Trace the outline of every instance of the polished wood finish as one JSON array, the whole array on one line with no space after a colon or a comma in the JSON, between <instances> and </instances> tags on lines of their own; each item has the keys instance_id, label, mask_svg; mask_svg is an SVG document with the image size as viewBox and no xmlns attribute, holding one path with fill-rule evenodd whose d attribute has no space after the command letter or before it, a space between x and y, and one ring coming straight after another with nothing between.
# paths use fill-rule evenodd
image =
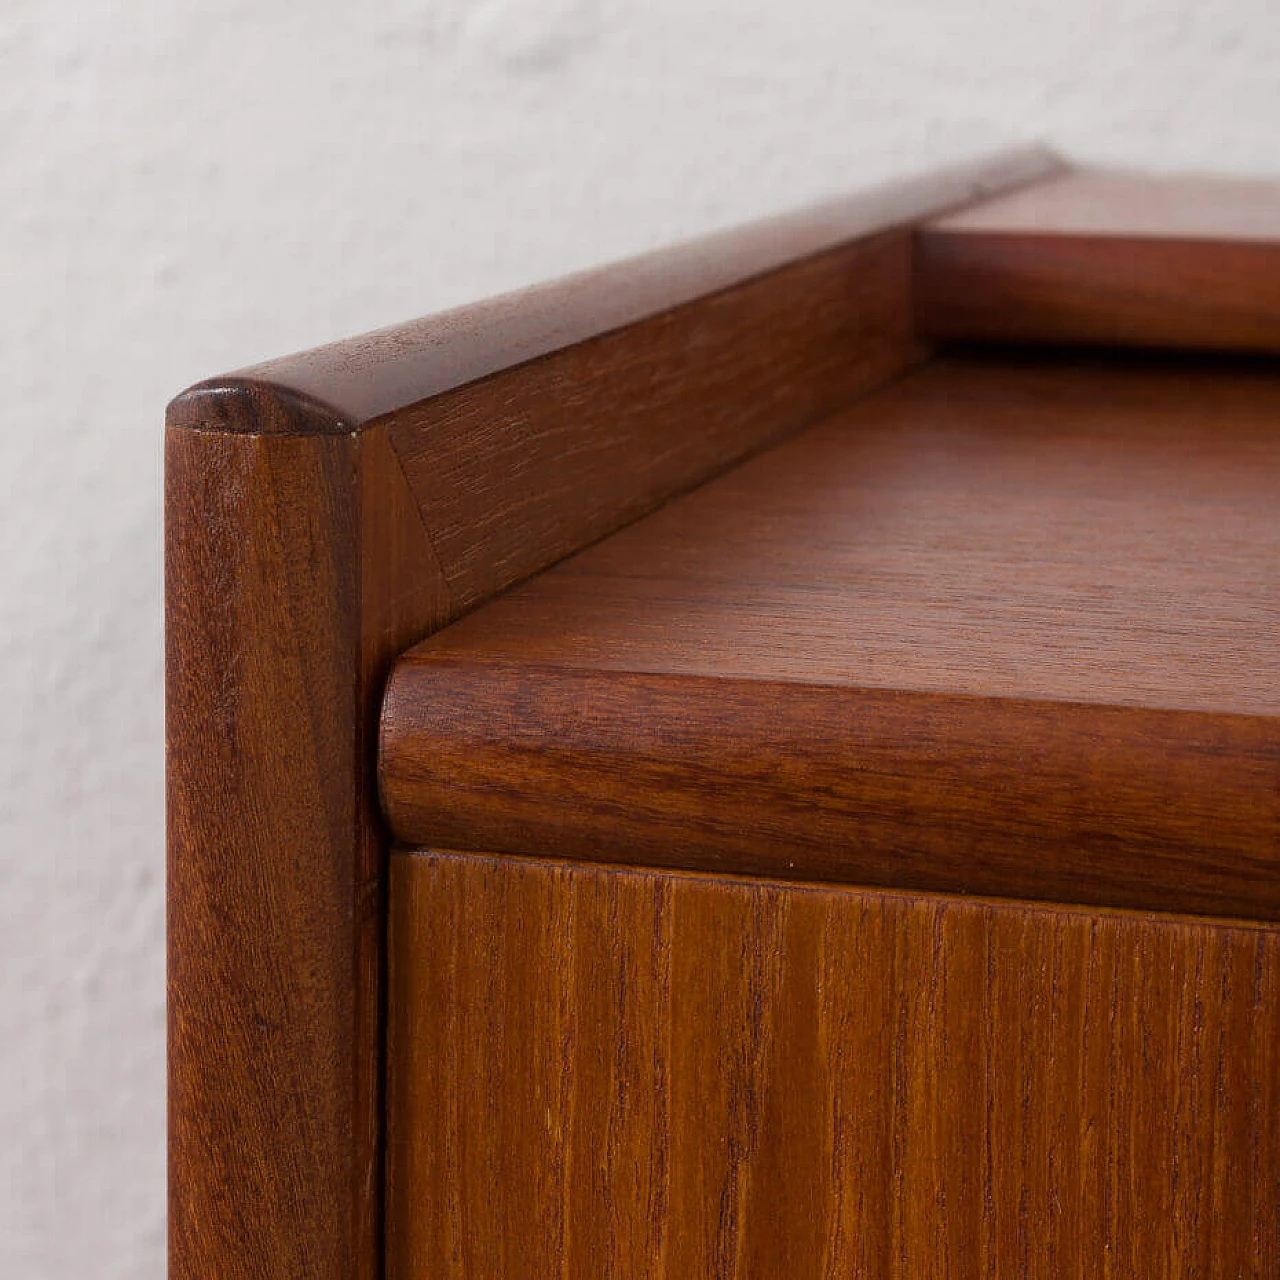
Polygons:
<instances>
[{"instance_id":1,"label":"polished wood finish","mask_svg":"<svg viewBox=\"0 0 1280 1280\"><path fill-rule=\"evenodd\" d=\"M410 403L347 432L355 437L373 428L385 433L408 483L446 593L446 613L453 617L758 450L820 419L921 359L911 322L910 232L887 230L724 291L450 391ZM337 410L318 408L298 389L239 375L191 388L170 406L170 425L229 434L336 434Z\"/></svg>"},{"instance_id":2,"label":"polished wood finish","mask_svg":"<svg viewBox=\"0 0 1280 1280\"><path fill-rule=\"evenodd\" d=\"M381 1003L384 843L373 803L373 714L389 658L443 619L443 587L385 432L353 438L320 434L262 435L170 428L166 450L167 737L170 1169L170 1275L174 1277L376 1276L380 1249Z\"/></svg>"},{"instance_id":3,"label":"polished wood finish","mask_svg":"<svg viewBox=\"0 0 1280 1280\"><path fill-rule=\"evenodd\" d=\"M196 385L169 406L166 454L166 542L170 1107L170 1274L177 1280L240 1276L370 1280L380 1272L383 905L387 837L374 806L374 736L381 688L390 659L464 610L897 374L922 355L911 329L909 224L918 217L1053 170L1057 162L1041 153L1019 153L451 314L333 345Z\"/></svg>"},{"instance_id":4,"label":"polished wood finish","mask_svg":"<svg viewBox=\"0 0 1280 1280\"><path fill-rule=\"evenodd\" d=\"M1280 377L1265 369L1042 358L940 360L525 584L427 641L397 662L386 695L380 756L384 806L397 837L412 843L1135 907L1280 919Z\"/></svg>"},{"instance_id":5,"label":"polished wood finish","mask_svg":"<svg viewBox=\"0 0 1280 1280\"><path fill-rule=\"evenodd\" d=\"M1111 344L1280 354L1280 182L1137 177L1105 172L1073 171L926 223L917 237L917 321L923 336L939 339Z\"/></svg>"},{"instance_id":6,"label":"polished wood finish","mask_svg":"<svg viewBox=\"0 0 1280 1280\"><path fill-rule=\"evenodd\" d=\"M346 433L425 400L685 306L873 236L1063 172L1064 162L1043 147L1021 147L845 196L804 209L504 296L270 361L195 385L171 410L186 419L185 402L190 399L193 425L206 425L219 412L215 401L228 400L229 411L220 416L224 429L292 430L287 412L246 418L233 408L238 399L257 391L307 414L310 430Z\"/></svg>"},{"instance_id":7,"label":"polished wood finish","mask_svg":"<svg viewBox=\"0 0 1280 1280\"><path fill-rule=\"evenodd\" d=\"M439 558L453 604L460 611L615 529L739 459L818 420L898 373L919 358L910 320L910 233L901 230L883 233L432 400L398 414L390 430Z\"/></svg>"},{"instance_id":8,"label":"polished wood finish","mask_svg":"<svg viewBox=\"0 0 1280 1280\"><path fill-rule=\"evenodd\" d=\"M359 1147L373 1153L372 1134L357 1131L357 1074L370 1081L352 1050L363 976L356 966L356 792L326 785L355 767L354 607L341 607L349 588L342 565L354 543L356 518L345 489L352 448L346 439L261 441L184 432L169 435L166 459L168 625L168 866L171 1270L176 1277L254 1275L264 1257L268 1275L351 1272L355 1171L346 1162ZM263 1148L273 1134L290 1146L289 1161L263 1175ZM323 1203L331 1206L339 1229L319 1235L310 1229ZM298 629L295 607L310 621Z\"/></svg>"},{"instance_id":9,"label":"polished wood finish","mask_svg":"<svg viewBox=\"0 0 1280 1280\"><path fill-rule=\"evenodd\" d=\"M550 1276L639 1278L1008 1276L1267 1277L1280 1273L1280 930L1238 924L468 856L419 854L392 858L389 1044L389 1280Z\"/></svg>"},{"instance_id":10,"label":"polished wood finish","mask_svg":"<svg viewBox=\"0 0 1280 1280\"><path fill-rule=\"evenodd\" d=\"M1062 172L1051 155L1016 154L201 383L170 405L166 451L171 1276L363 1280L424 1275L1273 1274L1277 1268L1277 929L1280 907L1278 380L1269 364L933 357L938 336L978 337L999 302L998 336L1273 350L1273 235L1228 194L1233 227L1131 226L1131 197L1099 227L1097 188L1072 179L966 222L937 214ZM480 852L397 857L387 944L386 862L394 836ZM990 257L1031 243L1037 267L1001 276ZM1075 199L1089 207L1099 259L1081 258ZM927 889L1022 897L1019 903L921 897ZM1203 912L1201 919L1119 914L1098 906ZM704 878L655 866L756 873L762 879ZM376 804L379 710L388 829ZM1014 225L1050 209L1053 234ZM939 299L944 269L966 299ZM981 270L953 271L975 244Z\"/></svg>"}]
</instances>

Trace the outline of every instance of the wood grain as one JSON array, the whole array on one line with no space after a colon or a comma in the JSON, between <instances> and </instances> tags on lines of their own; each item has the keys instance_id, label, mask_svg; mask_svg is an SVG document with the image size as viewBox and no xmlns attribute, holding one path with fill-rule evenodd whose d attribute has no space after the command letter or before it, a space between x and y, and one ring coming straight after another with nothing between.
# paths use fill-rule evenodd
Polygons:
<instances>
[{"instance_id":1,"label":"wood grain","mask_svg":"<svg viewBox=\"0 0 1280 1280\"><path fill-rule=\"evenodd\" d=\"M771 452L501 606L402 667L437 713L408 697L408 748L386 774L396 830L446 832L499 849L704 865L1274 916L1277 906L1274 530L1275 391L1264 370L1013 372L1008 383L965 364L931 372L844 419L836 412L911 368L925 353L913 329L912 222L999 187L1043 178L1057 163L1040 153L999 159L198 384L170 405L166 470L171 1275L374 1279L380 1271L386 831L373 802L378 697L394 655L483 601L818 419L837 415L795 452ZM595 1231L593 1255L713 1257L719 1269L809 1268L817 1256L803 1231L753 1243L745 1233L759 1117L740 1111L719 1166L640 1147L650 1086L665 1098L668 1068L631 1060L632 1032L603 989L590 1014L622 1037L597 1046L629 1079L607 1214L584 1221L545 1193L592 1157L582 1149L503 1205L504 1223L561 1251ZM759 1002L729 982L739 953L727 950L698 1019L754 1026ZM834 1201L816 1172L781 1166L772 1195L787 1222ZM513 1095L554 1116L567 1088L549 1056ZM663 1227L672 1199L727 1186L715 1221ZM753 1030L716 1106L734 1106L765 1048ZM454 1235L456 1241L520 1273L505 1236ZM505 1015L532 1038L549 1013L533 1003ZM567 1000L555 973L527 980L556 1010ZM801 985L786 1036L812 1035ZM515 636L513 654L484 648L498 634ZM851 741L874 767L850 769Z\"/></svg>"},{"instance_id":2,"label":"wood grain","mask_svg":"<svg viewBox=\"0 0 1280 1280\"><path fill-rule=\"evenodd\" d=\"M916 314L920 335L930 338L1141 346L1280 353L1280 182L1146 177L1074 170L923 224L917 233Z\"/></svg>"},{"instance_id":3,"label":"wood grain","mask_svg":"<svg viewBox=\"0 0 1280 1280\"><path fill-rule=\"evenodd\" d=\"M762 448L818 420L922 358L912 332L910 232L901 229L872 236L659 315L400 409L355 430L385 433L404 472L454 616ZM257 423L266 434L330 430L333 412L295 390L236 377L191 388L169 408L172 425L234 433L242 421Z\"/></svg>"},{"instance_id":4,"label":"wood grain","mask_svg":"<svg viewBox=\"0 0 1280 1280\"><path fill-rule=\"evenodd\" d=\"M225 440L211 433L171 433L166 456L167 559L169 1059L171 1272L175 1277L352 1274L356 1116L365 1109L355 1090L357 998L354 841L357 822L357 788L332 788L330 778L349 775L354 761L354 601L343 563L356 539L356 517L348 487L352 445L341 437ZM333 1230L316 1230L322 1205L334 1218ZM289 1146L287 1162L263 1156L281 1142Z\"/></svg>"},{"instance_id":5,"label":"wood grain","mask_svg":"<svg viewBox=\"0 0 1280 1280\"><path fill-rule=\"evenodd\" d=\"M909 220L1056 167L1044 153L1018 153L873 193L479 306L339 343L193 386L169 405L166 478L171 1275L370 1279L380 1268L381 989L386 837L373 803L378 694L393 655L481 600L900 370L918 355L910 327Z\"/></svg>"},{"instance_id":6,"label":"wood grain","mask_svg":"<svg viewBox=\"0 0 1280 1280\"><path fill-rule=\"evenodd\" d=\"M200 1277L375 1277L381 1252L381 1045L385 841L373 802L373 746L378 694L393 653L441 621L444 597L437 569L423 548L418 513L382 432L354 439L323 434L265 435L170 428L166 448L166 582L170 1204L170 1274L176 1280Z\"/></svg>"},{"instance_id":7,"label":"wood grain","mask_svg":"<svg viewBox=\"0 0 1280 1280\"><path fill-rule=\"evenodd\" d=\"M898 373L919 358L910 323L910 234L900 231L875 236L442 396L397 415L389 430L419 501L453 600L463 609L619 527L752 452L818 420Z\"/></svg>"},{"instance_id":8,"label":"wood grain","mask_svg":"<svg viewBox=\"0 0 1280 1280\"><path fill-rule=\"evenodd\" d=\"M1269 1277L1280 1269L1280 940L1276 928L503 859L425 853L393 857L389 1058L389 1277L488 1277L984 1276Z\"/></svg>"},{"instance_id":9,"label":"wood grain","mask_svg":"<svg viewBox=\"0 0 1280 1280\"><path fill-rule=\"evenodd\" d=\"M381 758L383 801L396 836L411 844L616 860L926 889L1280 918L1280 520L1280 380L1264 370L1087 361L958 359L936 363L575 557L440 633L398 661L385 698Z\"/></svg>"},{"instance_id":10,"label":"wood grain","mask_svg":"<svg viewBox=\"0 0 1280 1280\"><path fill-rule=\"evenodd\" d=\"M841 247L1062 171L1064 162L1042 147L1019 147L872 188L864 187L832 200L518 292L266 362L193 386L194 426L208 425L211 400L269 388L272 399L306 407L314 429L344 433L465 385L684 306ZM285 417L261 414L253 421L260 431L290 430ZM246 419L234 413L226 428Z\"/></svg>"}]
</instances>

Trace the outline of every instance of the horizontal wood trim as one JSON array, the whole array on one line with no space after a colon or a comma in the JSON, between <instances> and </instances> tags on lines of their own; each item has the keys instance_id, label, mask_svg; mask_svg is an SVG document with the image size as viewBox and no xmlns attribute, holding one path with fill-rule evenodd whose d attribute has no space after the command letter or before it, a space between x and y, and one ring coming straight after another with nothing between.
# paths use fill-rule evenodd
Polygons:
<instances>
[{"instance_id":1,"label":"horizontal wood trim","mask_svg":"<svg viewBox=\"0 0 1280 1280\"><path fill-rule=\"evenodd\" d=\"M1270 1276L1280 1271L1280 931L1219 923L422 852L392 858L389 1054L388 1280L526 1275L641 1278L981 1275Z\"/></svg>"},{"instance_id":2,"label":"horizontal wood trim","mask_svg":"<svg viewBox=\"0 0 1280 1280\"><path fill-rule=\"evenodd\" d=\"M454 609L459 612L586 545L765 446L797 431L898 375L921 357L910 324L910 233L898 231L878 235L425 402L389 419L389 429L441 565Z\"/></svg>"},{"instance_id":3,"label":"horizontal wood trim","mask_svg":"<svg viewBox=\"0 0 1280 1280\"><path fill-rule=\"evenodd\" d=\"M430 654L467 661L495 660L532 666L717 676L1255 715L1280 716L1280 529L1274 496L1280 489L1280 376L1261 363L1168 357L1027 355L936 359L554 567L432 639Z\"/></svg>"},{"instance_id":4,"label":"horizontal wood trim","mask_svg":"<svg viewBox=\"0 0 1280 1280\"><path fill-rule=\"evenodd\" d=\"M910 326L910 232L899 230L877 235L621 330L552 354L389 415L359 434L385 441L416 507L418 525L442 587L442 598L432 615L436 627L762 448L808 425L897 375L923 357ZM178 418L202 408L210 415L203 426L170 429L293 438L324 419L323 407L255 384L241 395L210 388L184 400Z\"/></svg>"},{"instance_id":5,"label":"horizontal wood trim","mask_svg":"<svg viewBox=\"0 0 1280 1280\"><path fill-rule=\"evenodd\" d=\"M345 432L490 375L686 305L813 256L1019 184L1036 181L1063 169L1062 161L1042 147L1009 150L778 217L490 300L267 362L197 384L170 404L169 424L255 432Z\"/></svg>"},{"instance_id":6,"label":"horizontal wood trim","mask_svg":"<svg viewBox=\"0 0 1280 1280\"><path fill-rule=\"evenodd\" d=\"M399 659L384 702L380 765L384 806L396 836L411 844L608 859L902 887L1266 918L1280 918L1280 585L1273 570L1280 544L1274 496L1280 483L1280 379L1256 367L1039 358L938 360L506 594Z\"/></svg>"},{"instance_id":7,"label":"horizontal wood trim","mask_svg":"<svg viewBox=\"0 0 1280 1280\"><path fill-rule=\"evenodd\" d=\"M1126 708L966 698L744 680L531 669L408 660L397 664L385 703L381 757L383 804L397 839L410 844L545 855L869 885L1280 920L1280 799L1276 790L1280 720Z\"/></svg>"},{"instance_id":8,"label":"horizontal wood trim","mask_svg":"<svg viewBox=\"0 0 1280 1280\"><path fill-rule=\"evenodd\" d=\"M1144 178L1085 172L1074 172L920 225L916 253L916 318L920 334L931 339L1115 345L1280 354L1280 183Z\"/></svg>"},{"instance_id":9,"label":"horizontal wood trim","mask_svg":"<svg viewBox=\"0 0 1280 1280\"><path fill-rule=\"evenodd\" d=\"M440 622L449 619L898 374L921 357L911 318L911 218L1055 171L1060 162L1044 151L1010 153L550 285L196 384L168 406L171 427L230 434L299 435L377 431L388 438L407 480L445 590Z\"/></svg>"}]
</instances>

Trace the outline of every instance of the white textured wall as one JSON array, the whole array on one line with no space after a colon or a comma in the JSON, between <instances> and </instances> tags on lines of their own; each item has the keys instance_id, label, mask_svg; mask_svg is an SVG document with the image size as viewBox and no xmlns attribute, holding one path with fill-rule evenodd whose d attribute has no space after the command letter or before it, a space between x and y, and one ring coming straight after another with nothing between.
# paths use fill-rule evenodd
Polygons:
<instances>
[{"instance_id":1,"label":"white textured wall","mask_svg":"<svg viewBox=\"0 0 1280 1280\"><path fill-rule=\"evenodd\" d=\"M1040 136L1083 158L1157 166L1280 172L1280 7L1275 0L895 0L868 4L835 0L310 0L4 0L0 8L0 414L0 527L0 805L0 1276L138 1278L163 1275L164 1197L161 604L159 547L160 423L166 398L203 375L635 251L992 144Z\"/></svg>"}]
</instances>

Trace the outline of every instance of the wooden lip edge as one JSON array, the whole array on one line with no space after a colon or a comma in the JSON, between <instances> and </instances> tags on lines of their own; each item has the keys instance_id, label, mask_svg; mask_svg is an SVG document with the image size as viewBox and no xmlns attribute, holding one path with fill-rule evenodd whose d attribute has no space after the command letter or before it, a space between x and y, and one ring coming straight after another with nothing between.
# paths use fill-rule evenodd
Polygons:
<instances>
[{"instance_id":1,"label":"wooden lip edge","mask_svg":"<svg viewBox=\"0 0 1280 1280\"><path fill-rule=\"evenodd\" d=\"M1228 238L1208 234L1197 236L1182 234L1137 233L1130 231L1092 231L1018 228L1007 230L989 227L950 226L944 222L925 221L913 227L915 243L936 252L962 246L971 252L982 249L995 253L1006 246L1024 251L1048 244L1078 249L1100 246L1112 249L1118 245L1130 246L1134 252L1148 251L1163 254L1175 251L1194 253L1209 250L1224 253L1247 252L1266 254L1280 253L1280 240L1248 237Z\"/></svg>"},{"instance_id":2,"label":"wooden lip edge","mask_svg":"<svg viewBox=\"0 0 1280 1280\"><path fill-rule=\"evenodd\" d=\"M1146 228L1120 230L1083 226L1020 223L1012 226L995 221L982 221L1009 196L1017 200L1018 188L996 193L990 199L939 212L920 219L916 229L920 235L952 239L1040 240L1129 241L1142 245L1175 244L1185 247L1198 246L1276 248L1279 242L1273 235L1259 237L1215 230L1194 234ZM1212 187L1221 197L1246 186L1273 199L1280 173L1273 176L1244 175L1198 170L1150 171L1124 166L1084 162L1065 165L1035 185L1050 189L1074 179L1112 179L1141 184L1155 195L1161 195L1161 186L1194 183Z\"/></svg>"},{"instance_id":3,"label":"wooden lip edge","mask_svg":"<svg viewBox=\"0 0 1280 1280\"><path fill-rule=\"evenodd\" d=\"M1151 912L1142 908L1120 907L1045 898L1033 899L881 885L802 879L792 876L645 864L602 860L572 859L528 853L507 853L397 842L390 849L391 860L429 859L446 862L481 862L560 871L585 868L637 876L686 880L711 885L754 885L764 882L798 893L824 893L833 889L859 893L872 893L882 899L915 900L923 898L940 902L960 902L1012 913L1040 912L1051 915L1128 918L1150 918ZM1243 916L1200 914L1183 911L1159 911L1161 919L1209 928L1231 928L1267 933L1275 930L1276 921Z\"/></svg>"},{"instance_id":4,"label":"wooden lip edge","mask_svg":"<svg viewBox=\"0 0 1280 1280\"><path fill-rule=\"evenodd\" d=\"M377 784L381 809L395 847L441 844L460 849L472 847L445 833L403 823L403 811L416 803L407 797L413 783L395 784L389 763L397 753L412 758L415 737L434 738L432 729L414 724L416 709L439 704L428 683L426 695L414 685L448 673L450 666L470 676L486 670L524 678L538 674L569 677L584 682L617 681L626 697L628 684L686 686L687 724L697 725L700 690L709 706L717 704L719 692L727 683L757 694L764 689L786 691L801 697L834 692L886 706L917 707L926 721L946 706L975 717L988 710L1005 717L1023 713L1028 721L1066 716L1118 718L1151 731L1157 740L1162 719L1239 730L1271 730L1270 752L1280 746L1280 717L1265 714L1231 713L1078 701L826 685L814 682L671 674L488 661L433 660L425 643L403 654L393 668L384 690L377 749ZM1209 905L1203 891L1191 891L1197 906L1188 908L1188 892L1175 885L1140 902L1117 891L1120 881L1108 876L1083 886L1079 896L1065 896L1046 885L1043 892L1020 891L952 878L935 879L906 864L892 876L847 881L874 888L1013 898L1127 910L1145 910L1280 923L1280 898L1263 904L1244 881L1213 893L1222 906ZM663 870L677 868L696 872L725 871L727 866L694 853L667 863L643 863ZM830 874L792 869L792 877L806 881L846 883L846 871L834 866ZM772 877L772 855L765 855L766 870L752 858L730 868L730 874ZM479 833L474 851L535 856L529 851L497 846ZM1169 842L1169 856L1177 858L1189 852L1185 830L1178 829L1182 840ZM1123 818L1125 788L1131 780L1126 774L1117 793L1118 815ZM963 732L953 736L955 747L973 746ZM1136 827L1141 842L1152 844L1152 833ZM577 854L547 854L541 855L573 862ZM1186 744L1184 735L1166 741L1173 748ZM904 760L911 758L910 740L903 737ZM1096 787L1099 779L1091 774L1080 783ZM624 736L620 734L618 756L626 757ZM1269 851L1280 869L1280 847ZM651 759L644 750L631 753L639 760ZM1095 725L1089 736L1109 737ZM1259 854L1240 852L1248 860L1257 860ZM1192 755L1204 749L1198 740ZM1227 867L1219 873L1231 880ZM947 748L945 734L938 745Z\"/></svg>"},{"instance_id":5,"label":"wooden lip edge","mask_svg":"<svg viewBox=\"0 0 1280 1280\"><path fill-rule=\"evenodd\" d=\"M944 262L949 256L963 252L966 269L1000 270L1004 255L1013 253L1041 262L1039 255L1048 247L1079 253L1109 253L1122 246L1134 254L1162 258L1178 254L1255 255L1259 257L1280 257L1280 240L1247 238L1229 239L1210 236L1166 235L1111 231L1087 232L1076 230L1071 231L953 227L925 221L912 227L912 238L918 252ZM928 283L919 272L915 278L917 290ZM1125 283L1104 282L1106 287L1126 288ZM1027 268L1019 262L1017 275L1026 275ZM1047 264L1040 269L1048 274L1054 268Z\"/></svg>"},{"instance_id":6,"label":"wooden lip edge","mask_svg":"<svg viewBox=\"0 0 1280 1280\"><path fill-rule=\"evenodd\" d=\"M922 223L913 229L912 317L917 337L926 342L1007 342L1013 345L1091 347L1135 352L1219 355L1269 359L1280 354L1280 322L1271 325L1265 307L1242 302L1237 291L1218 292L1206 285L1201 295L1181 296L1165 325L1133 320L1107 309L1107 299L1169 308L1166 271L1181 258L1204 270L1229 260L1236 272L1280 272L1280 241L1018 229L968 228ZM1103 270L1117 253L1124 253L1129 269L1122 280ZM970 300L988 289L998 294L1003 305L989 305L979 313ZM1056 290L1059 294L1046 302L1042 290Z\"/></svg>"},{"instance_id":7,"label":"wooden lip edge","mask_svg":"<svg viewBox=\"0 0 1280 1280\"><path fill-rule=\"evenodd\" d=\"M1068 169L1065 161L1044 146L1018 147L671 247L464 307L270 361L194 384L168 404L168 425L249 434L340 434L359 430L373 420L480 379L687 304L861 238L1045 179Z\"/></svg>"}]
</instances>

